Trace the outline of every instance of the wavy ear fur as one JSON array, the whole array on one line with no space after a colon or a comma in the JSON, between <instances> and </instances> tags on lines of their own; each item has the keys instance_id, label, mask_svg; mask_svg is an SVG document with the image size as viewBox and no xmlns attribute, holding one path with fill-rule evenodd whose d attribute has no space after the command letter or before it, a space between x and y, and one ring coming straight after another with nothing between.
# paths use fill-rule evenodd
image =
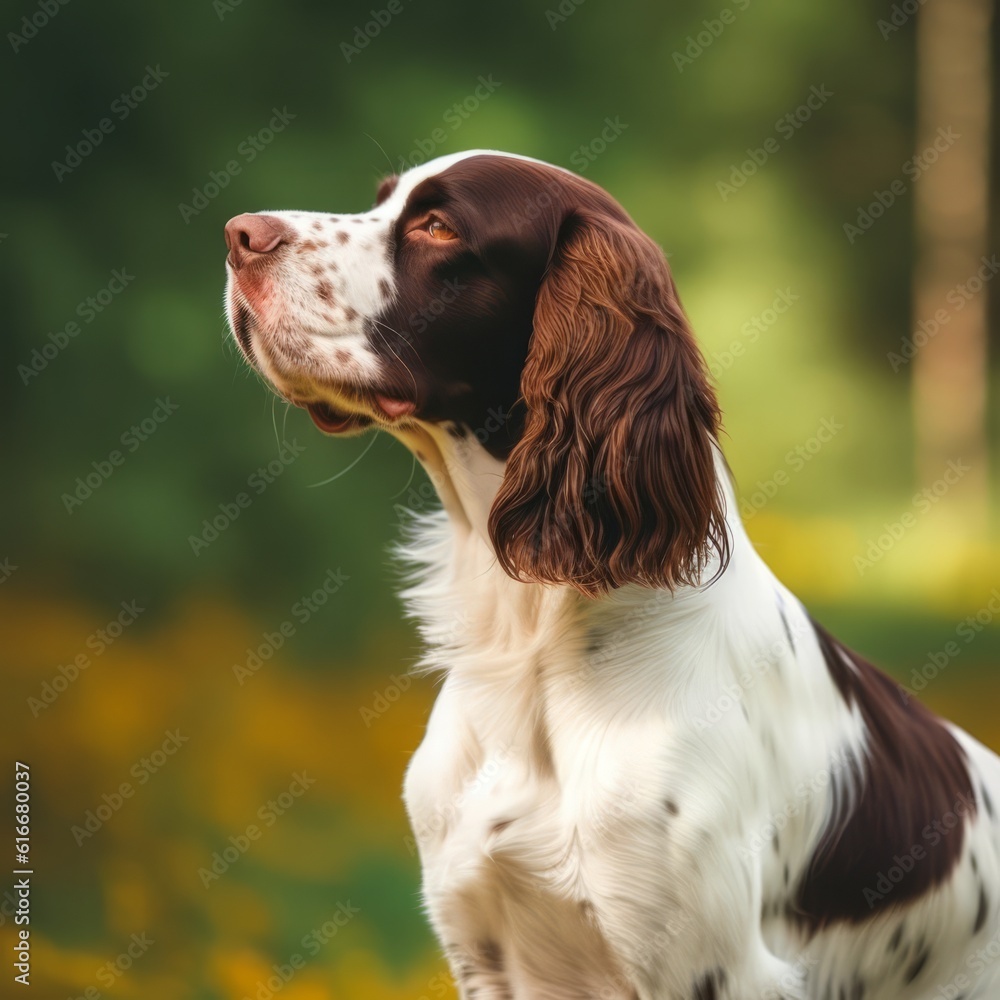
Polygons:
<instances>
[{"instance_id":1,"label":"wavy ear fur","mask_svg":"<svg viewBox=\"0 0 1000 1000\"><path fill-rule=\"evenodd\" d=\"M627 583L669 588L698 581L713 551L724 565L729 552L723 505L713 459L720 414L705 368L660 248L631 223L595 213L568 218L536 302L533 333L520 387L527 411L524 433L508 459L505 476L491 511L488 529L505 572L518 579L569 585L592 597Z\"/></svg>"}]
</instances>

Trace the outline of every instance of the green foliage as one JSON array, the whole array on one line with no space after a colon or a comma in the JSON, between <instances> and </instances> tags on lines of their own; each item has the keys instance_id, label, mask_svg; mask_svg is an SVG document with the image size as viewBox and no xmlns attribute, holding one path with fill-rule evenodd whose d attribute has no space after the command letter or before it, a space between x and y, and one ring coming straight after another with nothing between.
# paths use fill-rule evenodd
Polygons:
<instances>
[{"instance_id":1,"label":"green foliage","mask_svg":"<svg viewBox=\"0 0 1000 1000\"><path fill-rule=\"evenodd\" d=\"M333 612L339 636L351 637L376 614L391 615L384 560L373 558L396 535L395 494L423 477L400 448L378 441L350 473L324 486L309 488L349 466L369 443L322 440L302 413L277 408L228 342L222 310L222 223L234 213L271 207L358 210L369 205L376 180L406 160L480 146L517 150L579 169L609 188L666 249L707 352L723 352L781 288L792 288L801 300L720 378L736 471L751 482L831 412L849 423L842 442L778 501L792 511L843 510L857 471L879 472L866 503L907 487L905 377L892 375L883 355L906 330L909 204L850 247L840 226L907 157L911 141L911 29L882 40L875 23L880 7L808 7L769 0L732 4L733 19L691 62L718 13L698 4L551 5L406 2L364 49L353 44L371 18L370 5L213 3L201 0L162 6L107 2L96 12L69 4L7 60L18 84L2 214L8 279L5 350L8 476L8 548L27 585L115 601L135 591L160 608L195 586L236 593L262 610L280 606L327 564L342 565L354 583ZM278 450L273 424L306 446L305 454L212 545L195 557L188 541ZM83 504L68 514L61 498L162 395L177 401L179 411ZM120 267L135 277L28 385L17 372ZM771 135L781 149L725 201L716 185ZM774 129L818 85L834 95L785 140ZM242 168L205 208L185 221L180 210L235 158ZM259 152L240 143L266 125L276 106L296 117ZM67 173L68 151L106 118L112 126L95 148ZM472 112L462 106L482 76L500 83ZM598 153L606 117L628 126ZM120 95L152 80L159 81L131 108Z\"/></svg>"}]
</instances>

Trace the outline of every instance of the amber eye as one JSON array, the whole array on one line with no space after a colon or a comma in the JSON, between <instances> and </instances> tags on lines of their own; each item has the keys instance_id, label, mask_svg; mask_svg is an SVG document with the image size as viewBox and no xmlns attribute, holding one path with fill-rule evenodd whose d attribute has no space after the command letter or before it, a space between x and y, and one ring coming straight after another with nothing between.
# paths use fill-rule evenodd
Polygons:
<instances>
[{"instance_id":1,"label":"amber eye","mask_svg":"<svg viewBox=\"0 0 1000 1000\"><path fill-rule=\"evenodd\" d=\"M458 234L452 229L444 223L439 220L433 220L428 224L427 231L430 236L435 239L445 241L456 239Z\"/></svg>"}]
</instances>

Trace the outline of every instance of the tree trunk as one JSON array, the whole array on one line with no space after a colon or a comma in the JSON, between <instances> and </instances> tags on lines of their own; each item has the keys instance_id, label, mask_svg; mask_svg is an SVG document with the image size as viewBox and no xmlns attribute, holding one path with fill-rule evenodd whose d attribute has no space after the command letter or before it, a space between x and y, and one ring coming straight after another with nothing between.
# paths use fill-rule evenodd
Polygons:
<instances>
[{"instance_id":1,"label":"tree trunk","mask_svg":"<svg viewBox=\"0 0 1000 1000\"><path fill-rule=\"evenodd\" d=\"M929 0L918 13L917 42L918 105L917 152L947 144L949 134L958 136L914 182L916 255L913 294L914 343L920 345L913 362L912 402L915 428L916 471L921 487L931 486L944 475L951 460L967 464L970 468L949 491L946 505L970 532L989 531L989 460L987 418L987 287L980 279L993 276L983 265L988 258L989 206L989 148L991 101L991 34L992 0Z\"/></svg>"}]
</instances>

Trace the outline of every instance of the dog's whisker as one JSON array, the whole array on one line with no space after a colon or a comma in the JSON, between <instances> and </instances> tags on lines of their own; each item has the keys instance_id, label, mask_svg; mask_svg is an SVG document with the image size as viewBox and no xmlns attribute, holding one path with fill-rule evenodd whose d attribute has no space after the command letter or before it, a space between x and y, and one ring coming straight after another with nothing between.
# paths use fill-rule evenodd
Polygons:
<instances>
[{"instance_id":1,"label":"dog's whisker","mask_svg":"<svg viewBox=\"0 0 1000 1000\"><path fill-rule=\"evenodd\" d=\"M404 362L398 353L392 346L387 337L383 331L383 327L401 338L405 339L400 333L377 319L373 321L374 330L381 336L383 342L387 348L399 362L402 369L409 376L415 396L417 394L418 388L416 379L408 365Z\"/></svg>"},{"instance_id":2,"label":"dog's whisker","mask_svg":"<svg viewBox=\"0 0 1000 1000\"><path fill-rule=\"evenodd\" d=\"M365 456L370 450L377 438L373 435L369 443L358 457L348 466L333 476L320 482L312 484L308 484L310 488L314 488L327 485L339 479L354 468Z\"/></svg>"},{"instance_id":3,"label":"dog's whisker","mask_svg":"<svg viewBox=\"0 0 1000 1000\"><path fill-rule=\"evenodd\" d=\"M389 499L395 499L407 490L412 482L415 473L417 462L416 456L415 454L411 456L411 469L407 480L403 487Z\"/></svg>"}]
</instances>

